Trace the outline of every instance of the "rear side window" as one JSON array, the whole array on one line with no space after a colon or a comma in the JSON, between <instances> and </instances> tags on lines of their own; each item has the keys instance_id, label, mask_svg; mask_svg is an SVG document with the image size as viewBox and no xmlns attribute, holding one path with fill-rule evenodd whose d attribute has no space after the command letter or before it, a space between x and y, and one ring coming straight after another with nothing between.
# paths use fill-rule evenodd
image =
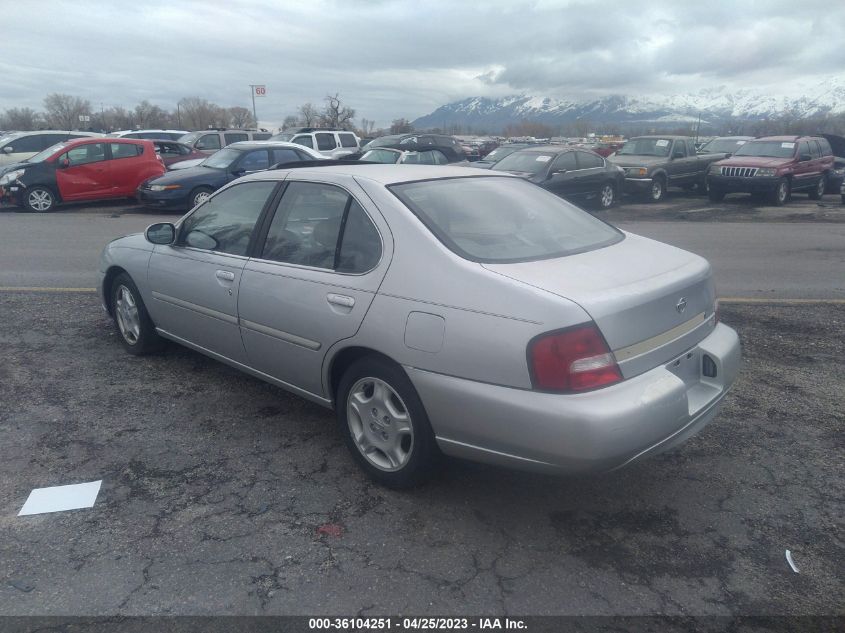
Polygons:
<instances>
[{"instance_id":1,"label":"rear side window","mask_svg":"<svg viewBox=\"0 0 845 633\"><path fill-rule=\"evenodd\" d=\"M821 157L821 151L818 142L814 140L810 140L809 143L810 153L811 157L815 159Z\"/></svg>"},{"instance_id":2,"label":"rear side window","mask_svg":"<svg viewBox=\"0 0 845 633\"><path fill-rule=\"evenodd\" d=\"M257 171L266 169L270 166L268 157L268 153L266 149L262 149L246 153L237 168L249 172Z\"/></svg>"},{"instance_id":3,"label":"rear side window","mask_svg":"<svg viewBox=\"0 0 845 633\"><path fill-rule=\"evenodd\" d=\"M308 147L312 149L314 148L313 140L310 135L305 135L299 136L293 138L292 142L300 145Z\"/></svg>"},{"instance_id":4,"label":"rear side window","mask_svg":"<svg viewBox=\"0 0 845 633\"><path fill-rule=\"evenodd\" d=\"M336 269L336 271L355 274L367 272L376 266L381 256L381 244L378 232L374 225L361 206L353 199L349 208L346 220L343 226Z\"/></svg>"},{"instance_id":5,"label":"rear side window","mask_svg":"<svg viewBox=\"0 0 845 633\"><path fill-rule=\"evenodd\" d=\"M130 158L138 156L142 154L144 149L142 145L131 144L127 143L111 143L110 147L112 159Z\"/></svg>"},{"instance_id":6,"label":"rear side window","mask_svg":"<svg viewBox=\"0 0 845 633\"><path fill-rule=\"evenodd\" d=\"M597 155L586 152L576 152L577 160L579 168L580 169L599 168L604 166L603 159Z\"/></svg>"},{"instance_id":7,"label":"rear side window","mask_svg":"<svg viewBox=\"0 0 845 633\"><path fill-rule=\"evenodd\" d=\"M200 206L183 222L180 230L179 245L242 256L246 255L252 233L266 201L277 184L271 181L258 181L245 183L231 187L214 196Z\"/></svg>"},{"instance_id":8,"label":"rear side window","mask_svg":"<svg viewBox=\"0 0 845 633\"><path fill-rule=\"evenodd\" d=\"M24 136L13 140L6 145L12 148L12 153L35 153L44 149L50 145L49 139L49 135L34 134L36 135Z\"/></svg>"},{"instance_id":9,"label":"rear side window","mask_svg":"<svg viewBox=\"0 0 845 633\"><path fill-rule=\"evenodd\" d=\"M554 258L597 249L625 239L622 233L554 195L522 179L495 177L466 177L395 184L389 188L428 228L449 249L468 260L485 263L506 263Z\"/></svg>"},{"instance_id":10,"label":"rear side window","mask_svg":"<svg viewBox=\"0 0 845 633\"><path fill-rule=\"evenodd\" d=\"M316 133L315 136L317 141L317 145L319 150L331 150L337 147L335 140L334 135L330 133Z\"/></svg>"},{"instance_id":11,"label":"rear side window","mask_svg":"<svg viewBox=\"0 0 845 633\"><path fill-rule=\"evenodd\" d=\"M347 148L357 148L358 144L354 135L350 134L339 134L339 138L341 142L341 146Z\"/></svg>"},{"instance_id":12,"label":"rear side window","mask_svg":"<svg viewBox=\"0 0 845 633\"><path fill-rule=\"evenodd\" d=\"M298 152L294 150L285 148L281 148L272 150L273 157L272 164L281 164L293 162L296 162L302 159Z\"/></svg>"},{"instance_id":13,"label":"rear side window","mask_svg":"<svg viewBox=\"0 0 845 633\"><path fill-rule=\"evenodd\" d=\"M554 161L552 168L553 171L569 171L578 169L575 152L565 152L559 155Z\"/></svg>"},{"instance_id":14,"label":"rear side window","mask_svg":"<svg viewBox=\"0 0 845 633\"><path fill-rule=\"evenodd\" d=\"M224 135L225 141L227 145L237 142L245 141L249 140L248 134L244 133L225 133Z\"/></svg>"},{"instance_id":15,"label":"rear side window","mask_svg":"<svg viewBox=\"0 0 845 633\"><path fill-rule=\"evenodd\" d=\"M221 147L220 136L216 133L211 134L206 134L199 139L196 144L196 148L201 150L216 149L220 149Z\"/></svg>"},{"instance_id":16,"label":"rear side window","mask_svg":"<svg viewBox=\"0 0 845 633\"><path fill-rule=\"evenodd\" d=\"M828 141L824 138L820 138L818 141L821 148L822 156L830 156L833 154L832 149Z\"/></svg>"}]
</instances>

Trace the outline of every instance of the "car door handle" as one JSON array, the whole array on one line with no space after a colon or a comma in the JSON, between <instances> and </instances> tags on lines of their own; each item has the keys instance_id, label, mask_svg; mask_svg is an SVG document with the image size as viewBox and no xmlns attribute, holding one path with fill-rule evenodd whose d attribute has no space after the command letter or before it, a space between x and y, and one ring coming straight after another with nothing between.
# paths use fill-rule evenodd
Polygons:
<instances>
[{"instance_id":1,"label":"car door handle","mask_svg":"<svg viewBox=\"0 0 845 633\"><path fill-rule=\"evenodd\" d=\"M348 308L352 308L354 306L355 302L354 298L349 296L331 293L327 295L327 301L331 304Z\"/></svg>"},{"instance_id":2,"label":"car door handle","mask_svg":"<svg viewBox=\"0 0 845 633\"><path fill-rule=\"evenodd\" d=\"M235 277L234 273L227 271L221 270L217 270L215 274L218 279L226 281L234 281Z\"/></svg>"}]
</instances>

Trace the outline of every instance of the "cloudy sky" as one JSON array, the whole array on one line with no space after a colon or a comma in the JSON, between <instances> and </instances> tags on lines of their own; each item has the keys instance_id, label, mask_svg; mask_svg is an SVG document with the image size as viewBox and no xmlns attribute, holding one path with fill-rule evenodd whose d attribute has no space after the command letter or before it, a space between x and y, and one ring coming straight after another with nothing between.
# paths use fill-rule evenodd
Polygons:
<instances>
[{"instance_id":1,"label":"cloudy sky","mask_svg":"<svg viewBox=\"0 0 845 633\"><path fill-rule=\"evenodd\" d=\"M168 0L116 1L6 0L3 4L0 109L28 106L40 111L44 95L55 91L88 98L94 109L116 105L131 107L145 99L171 110L181 97L197 96L224 106L251 106L249 84L267 84L267 96L256 103L262 125L276 125L305 101L320 104L327 93L336 93L362 117L387 126L394 117L416 118L446 103L470 96L520 94L579 98L617 94L657 95L687 92L715 86L768 88L784 94L791 83L845 73L845 3L840 0L650 0L646 1L475 0Z\"/></svg>"}]
</instances>

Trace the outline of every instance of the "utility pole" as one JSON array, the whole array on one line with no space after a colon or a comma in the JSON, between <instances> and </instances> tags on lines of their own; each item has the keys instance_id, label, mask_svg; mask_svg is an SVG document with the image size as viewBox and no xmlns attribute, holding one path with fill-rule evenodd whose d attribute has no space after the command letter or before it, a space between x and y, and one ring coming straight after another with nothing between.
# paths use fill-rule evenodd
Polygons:
<instances>
[{"instance_id":1,"label":"utility pole","mask_svg":"<svg viewBox=\"0 0 845 633\"><path fill-rule=\"evenodd\" d=\"M258 122L256 110L255 99L256 96L262 97L266 96L266 86L262 84L260 85L250 85L252 101L254 121L256 128L258 127Z\"/></svg>"}]
</instances>

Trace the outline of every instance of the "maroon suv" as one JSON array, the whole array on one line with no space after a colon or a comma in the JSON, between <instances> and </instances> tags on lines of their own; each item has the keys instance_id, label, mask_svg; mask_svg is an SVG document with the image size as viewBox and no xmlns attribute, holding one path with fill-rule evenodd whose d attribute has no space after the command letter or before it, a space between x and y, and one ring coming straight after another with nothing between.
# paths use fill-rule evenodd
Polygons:
<instances>
[{"instance_id":1,"label":"maroon suv","mask_svg":"<svg viewBox=\"0 0 845 633\"><path fill-rule=\"evenodd\" d=\"M713 163L710 167L707 176L710 201L721 201L727 193L740 192L756 194L766 194L775 205L782 205L788 201L792 192L797 191L807 192L811 199L821 199L834 166L834 160L830 144L825 138L810 136L772 136L746 142L730 158Z\"/></svg>"}]
</instances>

